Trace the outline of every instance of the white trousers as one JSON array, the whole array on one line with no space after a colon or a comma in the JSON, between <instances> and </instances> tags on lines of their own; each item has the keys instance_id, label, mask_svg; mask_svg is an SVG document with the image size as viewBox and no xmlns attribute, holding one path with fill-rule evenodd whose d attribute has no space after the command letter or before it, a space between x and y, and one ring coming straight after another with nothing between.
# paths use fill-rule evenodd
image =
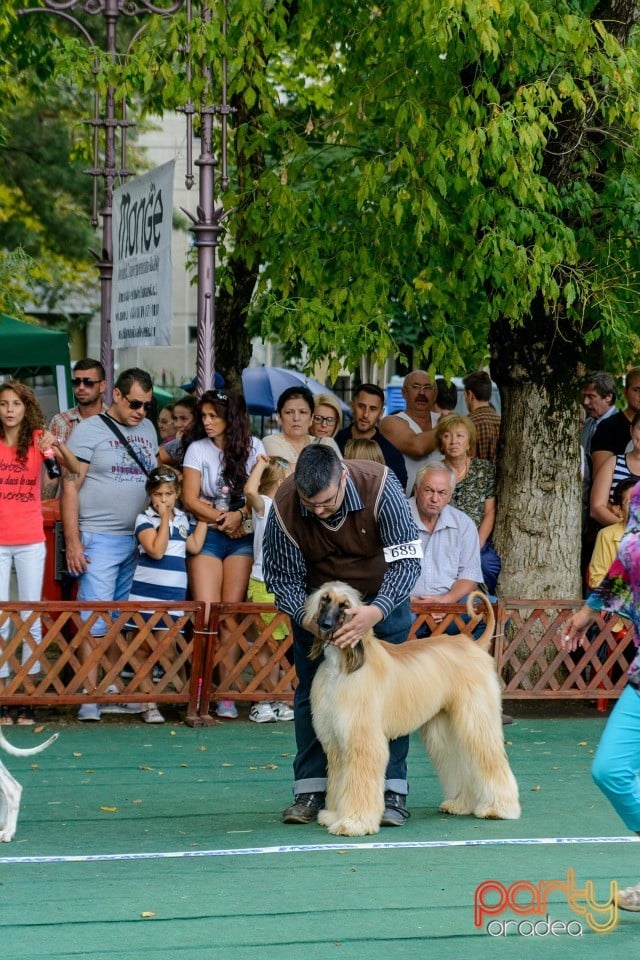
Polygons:
<instances>
[{"instance_id":1,"label":"white trousers","mask_svg":"<svg viewBox=\"0 0 640 960\"><path fill-rule=\"evenodd\" d=\"M15 568L19 601L41 601L42 595L46 550L45 541L33 544L0 546L0 601L9 599L11 570L13 564ZM41 622L38 618L31 627L30 633L36 645L40 642L42 634ZM0 638L4 641L8 641L10 624L8 620L0 629ZM31 648L24 642L22 652L22 664L26 663L31 654ZM5 662L0 668L0 677L7 677L9 673L9 665ZM40 672L40 664L35 662L29 670L30 675ZM30 613L26 611L21 614L23 619L27 619Z\"/></svg>"}]
</instances>

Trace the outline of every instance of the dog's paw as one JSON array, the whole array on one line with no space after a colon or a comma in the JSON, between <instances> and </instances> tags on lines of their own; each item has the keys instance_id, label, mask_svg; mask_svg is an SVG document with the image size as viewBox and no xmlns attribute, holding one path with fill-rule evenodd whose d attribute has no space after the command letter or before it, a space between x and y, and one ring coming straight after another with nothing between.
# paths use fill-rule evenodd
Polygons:
<instances>
[{"instance_id":1,"label":"dog's paw","mask_svg":"<svg viewBox=\"0 0 640 960\"><path fill-rule=\"evenodd\" d=\"M342 836L359 836L370 835L378 833L380 828L379 823L368 823L359 819L346 817L335 822L328 828L328 832L333 835Z\"/></svg>"},{"instance_id":2,"label":"dog's paw","mask_svg":"<svg viewBox=\"0 0 640 960\"><path fill-rule=\"evenodd\" d=\"M453 798L443 801L440 805L439 810L444 813L452 815L463 816L469 816L472 812L472 805L464 802L459 798Z\"/></svg>"},{"instance_id":3,"label":"dog's paw","mask_svg":"<svg viewBox=\"0 0 640 960\"><path fill-rule=\"evenodd\" d=\"M331 811L326 809L323 809L319 811L317 818L318 823L328 828L338 820L338 815L335 811Z\"/></svg>"},{"instance_id":4,"label":"dog's paw","mask_svg":"<svg viewBox=\"0 0 640 960\"><path fill-rule=\"evenodd\" d=\"M14 833L7 830L0 830L0 842L11 842L13 838Z\"/></svg>"},{"instance_id":5,"label":"dog's paw","mask_svg":"<svg viewBox=\"0 0 640 960\"><path fill-rule=\"evenodd\" d=\"M518 802L509 804L499 804L485 805L477 808L472 812L476 818L485 819L519 819L521 814L520 806Z\"/></svg>"}]
</instances>

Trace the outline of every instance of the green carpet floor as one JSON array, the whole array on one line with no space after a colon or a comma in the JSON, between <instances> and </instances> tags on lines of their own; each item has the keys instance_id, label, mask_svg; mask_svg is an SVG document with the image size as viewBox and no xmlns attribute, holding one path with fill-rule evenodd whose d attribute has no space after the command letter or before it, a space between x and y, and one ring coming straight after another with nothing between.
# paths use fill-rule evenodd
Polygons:
<instances>
[{"instance_id":1,"label":"green carpet floor","mask_svg":"<svg viewBox=\"0 0 640 960\"><path fill-rule=\"evenodd\" d=\"M177 721L153 728L131 718L110 718L89 726L58 718L32 730L14 727L5 731L14 744L27 747L57 729L62 736L49 750L33 758L8 758L7 765L24 786L21 815L14 843L0 845L0 957L4 960L99 960L191 960L214 957L223 960L370 960L377 957L397 960L511 958L556 956L612 958L636 947L640 933L640 915L621 913L614 931L598 935L569 904L562 890L550 893L548 915L574 932L581 921L582 936L543 933L527 936L538 917L505 911L491 928L474 926L474 892L483 881L564 881L573 869L578 887L592 880L596 899L606 903L612 878L623 886L640 881L640 850L592 782L588 767L605 720L587 707L541 711L509 706L518 719L506 729L510 759L520 787L524 815L516 822L488 822L439 814L440 787L416 736L409 755L411 820L401 829L385 829L377 836L337 842L319 825L289 826L280 823L280 811L289 801L294 738L292 723L257 725L241 720L206 729L190 729ZM507 844L510 839L629 837L624 843Z\"/></svg>"}]
</instances>

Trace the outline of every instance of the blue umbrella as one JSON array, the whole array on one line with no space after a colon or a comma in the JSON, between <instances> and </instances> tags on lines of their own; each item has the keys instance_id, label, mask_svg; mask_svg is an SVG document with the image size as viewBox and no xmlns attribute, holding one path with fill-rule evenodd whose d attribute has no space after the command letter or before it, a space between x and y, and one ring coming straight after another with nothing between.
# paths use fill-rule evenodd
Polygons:
<instances>
[{"instance_id":1,"label":"blue umbrella","mask_svg":"<svg viewBox=\"0 0 640 960\"><path fill-rule=\"evenodd\" d=\"M326 386L300 372L283 368L270 366L245 368L242 374L243 391L249 412L256 415L268 416L276 411L278 398L282 392L290 387L302 385L307 387L313 394L328 394L335 398L344 412L349 414L349 407Z\"/></svg>"}]
</instances>

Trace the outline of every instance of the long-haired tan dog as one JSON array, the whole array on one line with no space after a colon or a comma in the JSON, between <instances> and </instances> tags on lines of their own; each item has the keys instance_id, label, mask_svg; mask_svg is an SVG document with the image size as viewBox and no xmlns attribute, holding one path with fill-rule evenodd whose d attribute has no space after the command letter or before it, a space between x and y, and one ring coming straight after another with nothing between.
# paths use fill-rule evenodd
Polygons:
<instances>
[{"instance_id":1,"label":"long-haired tan dog","mask_svg":"<svg viewBox=\"0 0 640 960\"><path fill-rule=\"evenodd\" d=\"M330 582L309 596L305 611L324 636L314 643L311 656L319 656L324 648L324 658L312 683L311 702L314 728L328 759L327 805L317 818L334 835L356 836L378 833L384 808L384 778L389 755L388 741L419 729L427 751L437 771L445 798L440 807L443 812L485 818L517 819L520 815L518 787L506 757L501 716L501 695L494 661L486 651L496 623L490 603L480 592L469 595L468 612L478 622L472 603L479 597L486 605L486 630L478 642L465 635L430 637L396 645L377 639L371 631L355 648L342 650L328 641L344 620L344 610L362 603L359 594L343 582Z\"/></svg>"}]
</instances>

